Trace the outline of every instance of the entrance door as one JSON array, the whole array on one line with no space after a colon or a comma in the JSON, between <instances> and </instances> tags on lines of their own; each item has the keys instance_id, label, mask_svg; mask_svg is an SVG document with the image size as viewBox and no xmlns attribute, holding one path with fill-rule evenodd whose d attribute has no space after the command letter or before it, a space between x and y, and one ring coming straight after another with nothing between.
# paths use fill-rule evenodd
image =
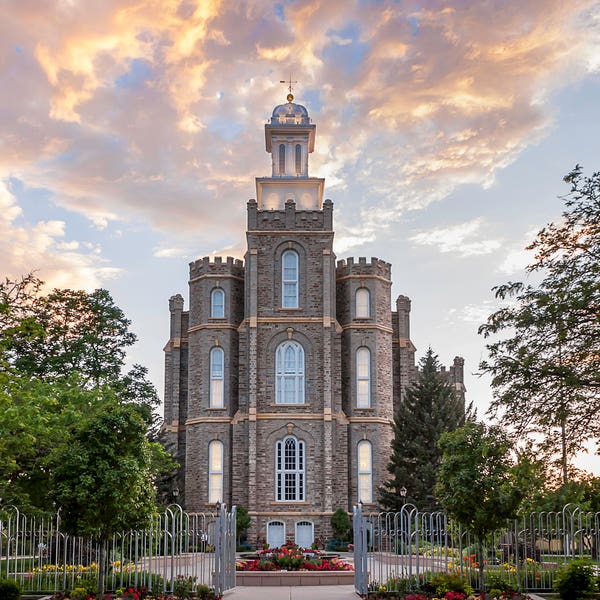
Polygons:
<instances>
[{"instance_id":1,"label":"entrance door","mask_svg":"<svg viewBox=\"0 0 600 600\"><path fill-rule=\"evenodd\" d=\"M267 524L267 542L270 548L278 548L282 546L285 542L285 526L283 522L274 521Z\"/></svg>"},{"instance_id":2,"label":"entrance door","mask_svg":"<svg viewBox=\"0 0 600 600\"><path fill-rule=\"evenodd\" d=\"M312 522L305 521L301 521L296 523L295 541L298 546L304 548L310 548L314 540L314 530Z\"/></svg>"}]
</instances>

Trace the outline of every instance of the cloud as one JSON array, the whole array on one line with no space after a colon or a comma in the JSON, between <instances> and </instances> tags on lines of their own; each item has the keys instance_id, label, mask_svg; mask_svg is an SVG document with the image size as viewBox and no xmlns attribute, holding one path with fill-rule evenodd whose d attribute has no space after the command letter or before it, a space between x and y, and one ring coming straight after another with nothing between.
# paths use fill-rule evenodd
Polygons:
<instances>
[{"instance_id":1,"label":"cloud","mask_svg":"<svg viewBox=\"0 0 600 600\"><path fill-rule=\"evenodd\" d=\"M4 276L15 278L33 271L50 287L65 287L91 290L120 275L122 270L111 266L99 256L94 246L82 250L80 241L67 239L65 222L57 220L39 221L32 223L26 222L24 213L6 182L0 179L0 254L2 258L2 271Z\"/></svg>"},{"instance_id":2,"label":"cloud","mask_svg":"<svg viewBox=\"0 0 600 600\"><path fill-rule=\"evenodd\" d=\"M416 242L417 244L437 247L440 252L445 253L453 252L458 254L463 257L477 255L489 254L501 246L501 241L492 239L472 240L477 235L482 235L480 231L483 223L483 219L477 218L467 222L443 228L434 228L426 231L422 231L410 237L409 240Z\"/></svg>"},{"instance_id":3,"label":"cloud","mask_svg":"<svg viewBox=\"0 0 600 600\"><path fill-rule=\"evenodd\" d=\"M449 310L446 316L446 321L453 323L464 323L473 324L478 326L486 322L487 318L500 307L499 301L493 300L488 301L484 301L479 304L468 304L458 309L453 308Z\"/></svg>"},{"instance_id":4,"label":"cloud","mask_svg":"<svg viewBox=\"0 0 600 600\"><path fill-rule=\"evenodd\" d=\"M4 142L0 171L47 191L57 205L85 216L99 229L114 223L141 223L163 234L166 247L174 247L173 238L183 236L187 245L199 229L207 233L204 247L227 246L243 231L245 201L254 194L253 176L269 174L270 160L264 151L262 127L274 104L283 100L285 88L277 82L290 74L301 82L294 93L307 105L318 127L317 151L311 158L312 174L325 175L337 202L337 227L348 248L364 243L406 212L441 200L462 184L493 185L496 172L549 132L554 116L552 94L598 69L600 51L599 12L597 2L549 0L535 3L355 3L342 11L333 3L320 0L279 5L259 0L248 3L180 0L108 0L102 3L50 2L35 6L14 0L5 7L0 26L0 85L12 93L5 96L0 121ZM482 242L468 251L487 252L490 248ZM350 231L357 222L365 224L362 233Z\"/></svg>"}]
</instances>

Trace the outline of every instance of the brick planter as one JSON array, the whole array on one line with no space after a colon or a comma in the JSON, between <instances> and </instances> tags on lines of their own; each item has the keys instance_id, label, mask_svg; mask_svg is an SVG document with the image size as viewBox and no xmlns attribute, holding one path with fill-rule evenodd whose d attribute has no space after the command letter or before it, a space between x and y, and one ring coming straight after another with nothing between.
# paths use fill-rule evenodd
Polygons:
<instances>
[{"instance_id":1,"label":"brick planter","mask_svg":"<svg viewBox=\"0 0 600 600\"><path fill-rule=\"evenodd\" d=\"M283 571L238 571L236 574L236 586L308 586L331 585L354 585L354 571L315 572L299 571L281 572Z\"/></svg>"}]
</instances>

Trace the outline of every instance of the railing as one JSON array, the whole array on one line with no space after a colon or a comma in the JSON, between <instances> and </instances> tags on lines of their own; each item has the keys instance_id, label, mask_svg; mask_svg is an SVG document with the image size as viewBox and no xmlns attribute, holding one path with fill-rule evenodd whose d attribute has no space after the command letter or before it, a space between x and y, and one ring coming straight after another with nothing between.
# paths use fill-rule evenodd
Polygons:
<instances>
[{"instance_id":1,"label":"railing","mask_svg":"<svg viewBox=\"0 0 600 600\"><path fill-rule=\"evenodd\" d=\"M146 530L125 532L114 535L107 544L107 559L105 567L105 587L112 590L133 586L143 586L155 591L172 592L177 578L186 578L194 590L200 584L212 586L221 592L235 585L235 508L228 513L225 506L221 506L217 515L184 512L179 505L172 505L154 519ZM16 579L24 592L51 592L72 589L98 577L99 544L91 540L65 534L60 528L60 512L50 518L30 518L15 507L9 507L0 511L0 578Z\"/></svg>"},{"instance_id":2,"label":"railing","mask_svg":"<svg viewBox=\"0 0 600 600\"><path fill-rule=\"evenodd\" d=\"M363 595L370 589L381 587L390 591L397 589L400 579L409 588L433 577L436 572L455 572L466 578L473 587L477 585L479 558L475 539L459 525L453 522L442 512L420 512L414 505L408 504L396 513L363 514L361 505L354 508L355 589ZM489 537L483 547L484 575L487 581L498 579L524 590L551 590L556 572L561 566L576 558L600 559L600 513L585 513L573 505L566 505L561 512L534 512L509 523Z\"/></svg>"}]
</instances>

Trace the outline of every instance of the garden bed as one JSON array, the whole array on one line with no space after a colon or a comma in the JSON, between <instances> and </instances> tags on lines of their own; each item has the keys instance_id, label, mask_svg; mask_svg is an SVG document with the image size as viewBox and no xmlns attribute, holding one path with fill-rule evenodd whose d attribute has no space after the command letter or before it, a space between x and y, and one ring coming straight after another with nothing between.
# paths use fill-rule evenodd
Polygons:
<instances>
[{"instance_id":1,"label":"garden bed","mask_svg":"<svg viewBox=\"0 0 600 600\"><path fill-rule=\"evenodd\" d=\"M305 571L306 572L294 571L289 572L279 571L243 572L238 571L236 574L236 586L305 586L354 585L354 571L315 572Z\"/></svg>"}]
</instances>

